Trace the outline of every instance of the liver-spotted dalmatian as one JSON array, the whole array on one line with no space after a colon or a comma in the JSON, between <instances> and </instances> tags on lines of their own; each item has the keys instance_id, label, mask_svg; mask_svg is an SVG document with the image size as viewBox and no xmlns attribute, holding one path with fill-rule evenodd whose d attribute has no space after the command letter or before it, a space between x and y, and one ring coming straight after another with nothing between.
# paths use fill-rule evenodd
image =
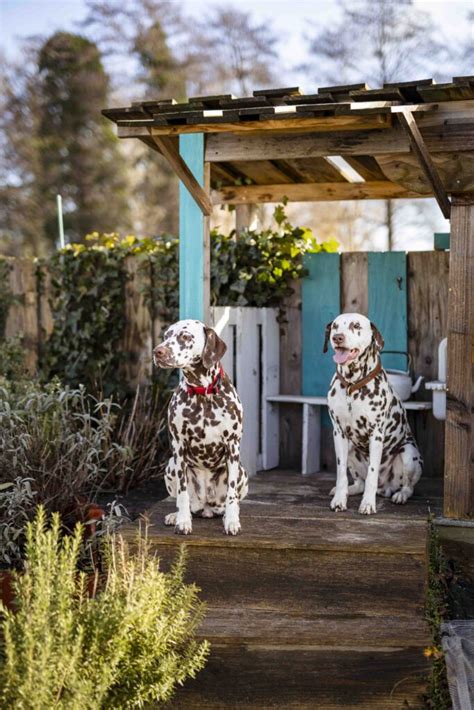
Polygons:
<instances>
[{"instance_id":1,"label":"liver-spotted dalmatian","mask_svg":"<svg viewBox=\"0 0 474 710\"><path fill-rule=\"evenodd\" d=\"M224 533L234 535L240 533L239 503L248 493L248 476L240 461L240 443L242 435L243 413L241 402L235 388L221 367L220 361L226 350L226 346L213 329L196 320L181 320L167 329L162 343L154 351L155 365L164 368L181 368L183 376L170 402L168 417L172 454L165 473L165 482L169 494L176 498L177 511L165 517L165 524L174 526L177 533L186 535L192 533L192 514L208 518L223 515Z\"/></svg>"},{"instance_id":2,"label":"liver-spotted dalmatian","mask_svg":"<svg viewBox=\"0 0 474 710\"><path fill-rule=\"evenodd\" d=\"M348 495L364 494L358 511L362 514L376 513L376 493L380 494L399 504L405 503L412 494L422 472L423 461L407 421L406 413L398 396L393 390L381 365L379 353L385 343L377 328L364 316L356 313L342 314L327 325L324 351L326 353L329 339L334 350L333 358L337 365L337 371L331 383L328 398L328 406L334 429L334 438L337 461L337 477L336 486L332 491L331 509L338 511L346 510ZM348 470L353 479L353 484L348 483Z\"/></svg>"}]
</instances>

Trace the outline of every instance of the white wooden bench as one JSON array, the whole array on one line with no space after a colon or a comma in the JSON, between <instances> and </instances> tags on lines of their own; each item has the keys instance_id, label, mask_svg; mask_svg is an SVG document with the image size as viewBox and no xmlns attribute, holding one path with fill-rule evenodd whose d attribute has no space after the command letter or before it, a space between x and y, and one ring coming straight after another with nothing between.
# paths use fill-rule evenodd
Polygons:
<instances>
[{"instance_id":1,"label":"white wooden bench","mask_svg":"<svg viewBox=\"0 0 474 710\"><path fill-rule=\"evenodd\" d=\"M321 426L321 407L327 405L327 397L319 396L287 395L280 395L266 396L267 407L271 409L277 409L279 404L303 404L302 429L302 457L301 466L303 475L320 472ZM408 401L403 402L406 410L419 411L426 411L432 409L432 403L423 401ZM276 448L279 452L279 435ZM266 449L270 446L268 441ZM275 440L271 443L275 446Z\"/></svg>"}]
</instances>

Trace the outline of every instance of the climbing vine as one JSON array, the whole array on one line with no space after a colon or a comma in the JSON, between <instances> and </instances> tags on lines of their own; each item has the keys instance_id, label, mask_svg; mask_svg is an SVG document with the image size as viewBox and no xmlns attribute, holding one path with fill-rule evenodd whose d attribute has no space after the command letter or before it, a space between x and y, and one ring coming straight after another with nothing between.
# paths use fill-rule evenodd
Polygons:
<instances>
[{"instance_id":1,"label":"climbing vine","mask_svg":"<svg viewBox=\"0 0 474 710\"><path fill-rule=\"evenodd\" d=\"M125 289L127 274L124 264L125 258L132 255L140 261L140 268L146 270L144 298L154 322L157 318L165 325L178 319L179 280L178 263L178 240L173 237L141 238L131 235L122 238L116 233L105 234L93 233L86 238L85 244L70 245L56 254L48 265L52 279L51 304L55 326L42 359L42 368L47 377L57 375L65 382L75 387L82 383L95 393L125 395L126 390L120 376L120 366L124 356L120 346L125 326ZM213 230L211 237L211 302L218 305L265 306L281 307L285 299L292 291L292 282L306 274L302 258L306 252L336 251L337 242L319 243L309 229L294 226L289 223L283 205L279 205L274 212L275 227L261 231L251 230L239 235L232 232L228 236Z\"/></svg>"},{"instance_id":2,"label":"climbing vine","mask_svg":"<svg viewBox=\"0 0 474 710\"><path fill-rule=\"evenodd\" d=\"M5 338L5 333L7 320L10 307L15 300L13 295L10 290L9 279L9 275L11 268L11 266L8 260L4 258L0 258L0 341Z\"/></svg>"}]
</instances>

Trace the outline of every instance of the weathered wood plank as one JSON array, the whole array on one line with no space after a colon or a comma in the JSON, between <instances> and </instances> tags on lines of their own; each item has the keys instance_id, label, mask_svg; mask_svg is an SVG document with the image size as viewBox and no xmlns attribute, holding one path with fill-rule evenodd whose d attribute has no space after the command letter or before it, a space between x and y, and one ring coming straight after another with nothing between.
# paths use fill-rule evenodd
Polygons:
<instances>
[{"instance_id":1,"label":"weathered wood plank","mask_svg":"<svg viewBox=\"0 0 474 710\"><path fill-rule=\"evenodd\" d=\"M302 338L301 309L301 280L292 282L293 294L285 301L285 321L280 330L280 394L299 394L301 390L301 360ZM284 468L299 468L301 461L301 408L290 405L279 405L280 425L280 465Z\"/></svg>"},{"instance_id":2,"label":"weathered wood plank","mask_svg":"<svg viewBox=\"0 0 474 710\"><path fill-rule=\"evenodd\" d=\"M239 204L247 202L257 203L274 202L279 202L286 198L291 201L299 202L312 201L336 201L340 200L417 198L431 196L408 191L405 187L386 181L352 183L343 182L286 184L231 186L225 186L218 190L213 190L211 194L212 204Z\"/></svg>"},{"instance_id":3,"label":"weathered wood plank","mask_svg":"<svg viewBox=\"0 0 474 710\"><path fill-rule=\"evenodd\" d=\"M206 145L206 160L213 162L245 160L250 154L254 160L269 159L284 159L322 157L329 155L360 155L409 154L410 148L408 137L400 126L388 130L330 133L325 134L311 133L278 135L270 132L262 135L241 135L230 133L209 135ZM430 153L457 151L462 152L474 150L474 121L472 117L460 123L439 121L437 125L424 128L420 119L420 129ZM119 128L119 136L126 136Z\"/></svg>"},{"instance_id":4,"label":"weathered wood plank","mask_svg":"<svg viewBox=\"0 0 474 710\"><path fill-rule=\"evenodd\" d=\"M206 616L198 631L199 637L208 639L211 643L231 645L248 644L273 645L277 638L280 645L294 645L302 648L308 644L315 646L356 646L360 648L367 647L421 647L431 645L430 634L426 623L422 618L418 619L394 614L381 617L364 617L358 614L351 616L345 613L333 617L317 611L307 615L288 614L282 615L270 609L234 609L227 606L207 606Z\"/></svg>"},{"instance_id":5,"label":"weathered wood plank","mask_svg":"<svg viewBox=\"0 0 474 710\"><path fill-rule=\"evenodd\" d=\"M125 259L124 270L126 275L125 292L125 328L120 347L124 355L121 370L124 380L131 389L135 390L138 385L149 383L151 377L152 363L152 326L150 312L145 300L145 293L150 291L150 273L147 262L141 262L134 257L129 256Z\"/></svg>"},{"instance_id":6,"label":"weathered wood plank","mask_svg":"<svg viewBox=\"0 0 474 710\"><path fill-rule=\"evenodd\" d=\"M191 170L186 162L182 157L174 142L165 137L157 136L153 136L155 141L164 157L168 160L175 173L187 189L200 208L203 214L209 216L212 212L212 205L206 192Z\"/></svg>"},{"instance_id":7,"label":"weathered wood plank","mask_svg":"<svg viewBox=\"0 0 474 710\"><path fill-rule=\"evenodd\" d=\"M188 681L172 700L173 710L221 710L225 708L252 710L272 709L285 710L356 710L399 710L404 707L417 708L423 705L422 695L426 693L429 664L419 649L401 648L375 652L375 649L336 649L301 647L291 651L286 648L243 646L238 647L214 646L207 667L193 680Z\"/></svg>"},{"instance_id":8,"label":"weathered wood plank","mask_svg":"<svg viewBox=\"0 0 474 710\"><path fill-rule=\"evenodd\" d=\"M446 517L459 518L467 518L474 517L474 473L473 469L474 425L473 403L474 403L473 375L474 363L473 347L474 327L474 200L454 199L452 210L448 314L448 376L446 436L445 491L444 513Z\"/></svg>"},{"instance_id":9,"label":"weathered wood plank","mask_svg":"<svg viewBox=\"0 0 474 710\"><path fill-rule=\"evenodd\" d=\"M449 272L449 252L411 252L407 253L408 317L408 351L411 358L412 374L416 376L421 375L428 381L438 379L438 347L442 338L446 337L447 329L448 280ZM415 436L424 456L424 475L442 476L444 468L444 423L431 416L422 418L418 415L410 418ZM432 393L422 387L416 396L420 399L430 401L432 397Z\"/></svg>"},{"instance_id":10,"label":"weathered wood plank","mask_svg":"<svg viewBox=\"0 0 474 710\"><path fill-rule=\"evenodd\" d=\"M285 132L298 131L329 131L366 130L390 128L391 124L391 114L371 114L369 115L346 115L313 117L281 118L266 119L257 121L247 120L238 122L222 123L209 123L201 122L193 124L150 126L152 136L159 136L163 135L170 136L197 132L208 133L225 133L231 131L237 133L256 133L268 131L272 132L276 131ZM132 121L130 126L134 126Z\"/></svg>"},{"instance_id":11,"label":"weathered wood plank","mask_svg":"<svg viewBox=\"0 0 474 710\"><path fill-rule=\"evenodd\" d=\"M385 368L407 369L407 355L389 354L388 351L408 352L407 333L407 293L406 256L405 252L374 252L368 254L368 316L380 331L385 341L384 351L388 354L382 353L382 362Z\"/></svg>"},{"instance_id":12,"label":"weathered wood plank","mask_svg":"<svg viewBox=\"0 0 474 710\"><path fill-rule=\"evenodd\" d=\"M341 254L341 313L356 312L367 316L368 312L368 254L365 252L349 252Z\"/></svg>"},{"instance_id":13,"label":"weathered wood plank","mask_svg":"<svg viewBox=\"0 0 474 710\"><path fill-rule=\"evenodd\" d=\"M450 193L460 193L474 191L474 151L467 151L462 153L437 153L432 156L432 162L446 191ZM421 166L415 154L406 155L379 155L376 160L380 168L387 179L401 185L407 189L424 194L433 194L432 186Z\"/></svg>"},{"instance_id":14,"label":"weathered wood plank","mask_svg":"<svg viewBox=\"0 0 474 710\"><path fill-rule=\"evenodd\" d=\"M28 371L34 373L37 365L39 340L38 311L36 268L34 261L26 258L9 260L11 267L9 275L10 292L14 298L10 306L5 328L5 338L11 338L20 337L25 353L25 364Z\"/></svg>"}]
</instances>

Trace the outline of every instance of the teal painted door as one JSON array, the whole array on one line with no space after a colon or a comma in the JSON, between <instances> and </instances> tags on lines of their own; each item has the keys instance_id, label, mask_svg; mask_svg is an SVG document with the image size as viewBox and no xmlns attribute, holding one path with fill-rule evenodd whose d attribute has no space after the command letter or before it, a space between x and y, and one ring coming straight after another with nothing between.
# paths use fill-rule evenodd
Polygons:
<instances>
[{"instance_id":1,"label":"teal painted door","mask_svg":"<svg viewBox=\"0 0 474 710\"><path fill-rule=\"evenodd\" d=\"M400 369L404 370L408 369L407 355L391 353L388 351L397 351L401 353L407 353L408 349L407 300L407 287L406 256L405 252L379 252L368 254L368 314L370 319L377 327L383 336L385 343L382 361L384 368Z\"/></svg>"},{"instance_id":2,"label":"teal painted door","mask_svg":"<svg viewBox=\"0 0 474 710\"><path fill-rule=\"evenodd\" d=\"M200 208L185 186L180 181L179 190L179 309L180 319L193 319L204 320L205 316L204 309L205 297L204 293L205 281L204 277L205 261L205 218ZM204 186L204 134L200 133L179 136L179 147L180 155L185 161L199 183Z\"/></svg>"}]
</instances>

